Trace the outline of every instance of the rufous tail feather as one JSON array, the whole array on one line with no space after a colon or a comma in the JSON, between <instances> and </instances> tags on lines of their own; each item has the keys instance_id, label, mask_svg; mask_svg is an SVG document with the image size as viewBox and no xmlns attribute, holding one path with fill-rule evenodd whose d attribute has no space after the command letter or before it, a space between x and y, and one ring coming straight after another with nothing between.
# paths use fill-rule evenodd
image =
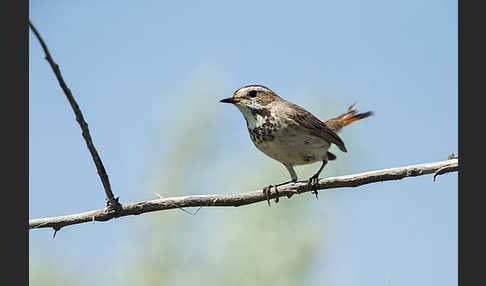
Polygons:
<instances>
[{"instance_id":1,"label":"rufous tail feather","mask_svg":"<svg viewBox=\"0 0 486 286\"><path fill-rule=\"evenodd\" d=\"M341 115L340 117L344 124L344 126L346 126L354 122L365 118L370 116L374 114L373 111L369 111L364 113L357 113L357 110L353 109L356 103L354 103L348 108L347 112Z\"/></svg>"},{"instance_id":2,"label":"rufous tail feather","mask_svg":"<svg viewBox=\"0 0 486 286\"><path fill-rule=\"evenodd\" d=\"M369 111L364 113L358 113L356 109L354 109L355 104L357 103L353 103L347 110L346 112L340 115L325 122L325 123L329 128L335 132L337 132L342 129L342 127L346 126L352 123L357 121L368 117L374 114L374 112L373 111Z\"/></svg>"}]
</instances>

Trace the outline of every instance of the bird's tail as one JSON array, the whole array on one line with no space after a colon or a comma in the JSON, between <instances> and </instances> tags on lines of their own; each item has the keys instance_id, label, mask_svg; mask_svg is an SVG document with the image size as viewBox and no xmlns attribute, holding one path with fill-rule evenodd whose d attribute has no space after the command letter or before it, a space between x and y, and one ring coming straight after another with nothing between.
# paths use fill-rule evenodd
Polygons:
<instances>
[{"instance_id":1,"label":"bird's tail","mask_svg":"<svg viewBox=\"0 0 486 286\"><path fill-rule=\"evenodd\" d=\"M369 111L364 113L358 113L356 109L354 109L354 107L356 103L353 103L348 109L346 112L340 115L325 122L325 123L329 128L335 132L336 132L340 131L343 127L348 125L354 122L365 118L370 116L374 114L373 111Z\"/></svg>"},{"instance_id":2,"label":"bird's tail","mask_svg":"<svg viewBox=\"0 0 486 286\"><path fill-rule=\"evenodd\" d=\"M343 122L344 126L346 126L356 121L363 119L372 115L373 115L373 111L369 111L364 113L357 113L357 110L353 109L356 103L353 103L344 114L340 115L339 117Z\"/></svg>"}]
</instances>

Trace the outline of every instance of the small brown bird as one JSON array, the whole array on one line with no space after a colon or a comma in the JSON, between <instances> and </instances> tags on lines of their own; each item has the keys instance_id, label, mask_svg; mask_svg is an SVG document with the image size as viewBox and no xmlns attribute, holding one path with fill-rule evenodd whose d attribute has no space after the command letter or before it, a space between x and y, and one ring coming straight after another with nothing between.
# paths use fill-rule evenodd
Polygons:
<instances>
[{"instance_id":1,"label":"small brown bird","mask_svg":"<svg viewBox=\"0 0 486 286\"><path fill-rule=\"evenodd\" d=\"M325 122L325 123L301 107L283 99L271 90L263 85L247 85L235 91L232 97L221 100L220 102L234 104L242 113L246 121L251 140L258 149L268 156L282 163L287 169L291 177L291 182L297 182L297 175L293 166L313 163L322 160L322 164L317 173L308 180L308 187L312 189L317 198L317 189L318 177L328 160L335 160L336 156L327 150L334 144L342 151L347 152L344 142L336 133L343 127L373 114L372 110L359 115L352 104L346 112ZM264 189L269 206L269 192L272 184ZM275 190L279 186L290 182L286 182L275 186Z\"/></svg>"}]
</instances>

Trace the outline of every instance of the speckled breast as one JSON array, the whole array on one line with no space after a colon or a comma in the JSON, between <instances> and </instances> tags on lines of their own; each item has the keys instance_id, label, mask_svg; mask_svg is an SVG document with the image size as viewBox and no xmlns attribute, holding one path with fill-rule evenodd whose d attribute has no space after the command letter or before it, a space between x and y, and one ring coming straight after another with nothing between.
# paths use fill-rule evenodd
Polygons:
<instances>
[{"instance_id":1,"label":"speckled breast","mask_svg":"<svg viewBox=\"0 0 486 286\"><path fill-rule=\"evenodd\" d=\"M255 145L260 145L262 142L267 141L273 141L275 138L277 132L280 127L278 123L277 122L273 122L268 118L266 118L266 121L260 126L256 127L253 129L248 129L250 136L251 139Z\"/></svg>"}]
</instances>

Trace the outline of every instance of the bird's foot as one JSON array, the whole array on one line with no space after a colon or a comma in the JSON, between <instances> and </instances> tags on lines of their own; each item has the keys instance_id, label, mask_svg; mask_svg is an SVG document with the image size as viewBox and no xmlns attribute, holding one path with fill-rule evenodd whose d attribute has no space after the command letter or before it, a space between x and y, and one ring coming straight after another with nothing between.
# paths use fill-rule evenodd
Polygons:
<instances>
[{"instance_id":1,"label":"bird's foot","mask_svg":"<svg viewBox=\"0 0 486 286\"><path fill-rule=\"evenodd\" d=\"M270 185L264 188L263 191L263 192L266 197L268 205L270 206L271 191L272 187L274 187L276 195L275 196L275 203L278 203L279 201L279 197L280 195L278 191L278 187L291 183L296 183L297 181L297 179L293 179L290 181L285 182L275 185ZM293 194L291 193L286 195L290 199Z\"/></svg>"},{"instance_id":2,"label":"bird's foot","mask_svg":"<svg viewBox=\"0 0 486 286\"><path fill-rule=\"evenodd\" d=\"M313 189L312 192L316 197L317 200L318 198L318 194L317 187L319 179L317 174L308 179L307 187L310 191L310 189Z\"/></svg>"},{"instance_id":3,"label":"bird's foot","mask_svg":"<svg viewBox=\"0 0 486 286\"><path fill-rule=\"evenodd\" d=\"M275 199L275 203L278 203L279 201L279 193L277 187L279 185L269 185L263 189L263 192L266 197L269 208L271 206L270 201L271 196L271 192L272 186L274 189L276 194Z\"/></svg>"},{"instance_id":4,"label":"bird's foot","mask_svg":"<svg viewBox=\"0 0 486 286\"><path fill-rule=\"evenodd\" d=\"M270 203L271 190L273 186L274 185L270 185L268 186L264 188L263 187L263 192L266 197L269 208L271 206Z\"/></svg>"}]
</instances>

